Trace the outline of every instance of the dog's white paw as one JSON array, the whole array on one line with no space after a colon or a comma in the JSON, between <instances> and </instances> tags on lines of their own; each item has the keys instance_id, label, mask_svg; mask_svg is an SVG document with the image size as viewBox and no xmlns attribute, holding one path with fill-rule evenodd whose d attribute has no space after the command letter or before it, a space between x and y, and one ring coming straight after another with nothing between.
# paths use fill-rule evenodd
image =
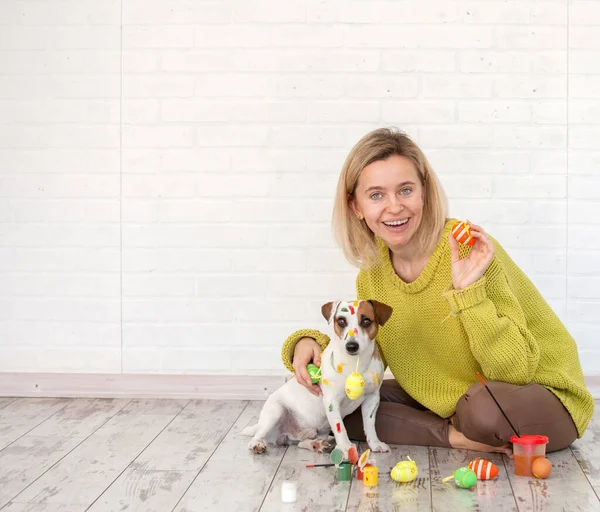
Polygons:
<instances>
[{"instance_id":1,"label":"dog's white paw","mask_svg":"<svg viewBox=\"0 0 600 512\"><path fill-rule=\"evenodd\" d=\"M319 439L306 439L299 442L298 445L299 448L306 449L313 452L320 453L327 453L331 451L333 447L333 444L325 440Z\"/></svg>"},{"instance_id":2,"label":"dog's white paw","mask_svg":"<svg viewBox=\"0 0 600 512\"><path fill-rule=\"evenodd\" d=\"M335 447L335 443L330 442L326 440L321 440L321 443L319 453L330 453L333 449Z\"/></svg>"},{"instance_id":3,"label":"dog's white paw","mask_svg":"<svg viewBox=\"0 0 600 512\"><path fill-rule=\"evenodd\" d=\"M262 454L266 452L267 447L265 442L260 440L256 441L257 440L251 440L248 446L250 450L257 454Z\"/></svg>"},{"instance_id":4,"label":"dog's white paw","mask_svg":"<svg viewBox=\"0 0 600 512\"><path fill-rule=\"evenodd\" d=\"M349 460L349 451L352 447L353 445L351 442L347 444L341 443L336 444L336 448L342 451L343 453L343 460Z\"/></svg>"},{"instance_id":5,"label":"dog's white paw","mask_svg":"<svg viewBox=\"0 0 600 512\"><path fill-rule=\"evenodd\" d=\"M369 442L369 447L372 452L389 452L390 450L389 446L387 444L378 440L374 442Z\"/></svg>"}]
</instances>

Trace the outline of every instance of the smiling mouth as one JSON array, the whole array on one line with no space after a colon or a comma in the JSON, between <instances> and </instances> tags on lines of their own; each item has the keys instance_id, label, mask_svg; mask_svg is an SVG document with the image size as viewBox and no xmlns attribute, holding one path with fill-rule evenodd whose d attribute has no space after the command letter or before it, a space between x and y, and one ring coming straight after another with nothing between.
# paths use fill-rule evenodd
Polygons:
<instances>
[{"instance_id":1,"label":"smiling mouth","mask_svg":"<svg viewBox=\"0 0 600 512\"><path fill-rule=\"evenodd\" d=\"M389 227L399 227L404 225L410 220L408 219L402 219L404 220L388 221L384 221L383 224Z\"/></svg>"}]
</instances>

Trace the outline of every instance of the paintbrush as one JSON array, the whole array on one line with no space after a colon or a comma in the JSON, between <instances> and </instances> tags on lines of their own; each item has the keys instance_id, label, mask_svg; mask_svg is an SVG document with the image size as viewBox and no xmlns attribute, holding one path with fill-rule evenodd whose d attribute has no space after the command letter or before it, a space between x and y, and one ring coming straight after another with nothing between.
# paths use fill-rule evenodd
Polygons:
<instances>
[{"instance_id":1,"label":"paintbrush","mask_svg":"<svg viewBox=\"0 0 600 512\"><path fill-rule=\"evenodd\" d=\"M336 465L333 463L324 463L322 464L308 464L307 463L306 468L325 467L332 467Z\"/></svg>"},{"instance_id":2,"label":"paintbrush","mask_svg":"<svg viewBox=\"0 0 600 512\"><path fill-rule=\"evenodd\" d=\"M496 399L487 385L485 381L478 371L476 373L479 379L485 387L492 398L507 421L519 439L521 437L520 435L512 423L509 419L504 411Z\"/></svg>"}]
</instances>

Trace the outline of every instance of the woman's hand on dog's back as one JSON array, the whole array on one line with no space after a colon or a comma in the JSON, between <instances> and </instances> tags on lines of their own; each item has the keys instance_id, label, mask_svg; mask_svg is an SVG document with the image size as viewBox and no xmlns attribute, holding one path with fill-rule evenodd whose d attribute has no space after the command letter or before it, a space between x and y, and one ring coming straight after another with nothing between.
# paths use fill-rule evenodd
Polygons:
<instances>
[{"instance_id":1,"label":"woman's hand on dog's back","mask_svg":"<svg viewBox=\"0 0 600 512\"><path fill-rule=\"evenodd\" d=\"M296 344L292 363L294 368L297 381L308 389L314 396L321 396L321 390L318 385L313 384L306 367L311 362L320 368L321 364L321 347L313 338L305 337L299 340Z\"/></svg>"}]
</instances>

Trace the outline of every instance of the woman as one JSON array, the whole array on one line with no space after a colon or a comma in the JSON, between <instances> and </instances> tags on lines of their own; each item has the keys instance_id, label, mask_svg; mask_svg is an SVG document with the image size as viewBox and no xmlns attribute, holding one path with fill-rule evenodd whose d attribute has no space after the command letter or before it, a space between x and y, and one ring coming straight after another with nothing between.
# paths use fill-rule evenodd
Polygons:
<instances>
[{"instance_id":1,"label":"woman","mask_svg":"<svg viewBox=\"0 0 600 512\"><path fill-rule=\"evenodd\" d=\"M394 308L392 318L379 330L378 343L386 364L396 379L384 380L376 424L380 439L386 443L438 446L512 454L510 440L513 430L475 374L480 372L519 434L540 434L549 436L548 452L565 448L583 434L593 414L594 400L585 386L575 341L526 275L517 266L498 243L479 226L472 224L470 233L476 240L472 247L462 246L449 234L456 219L447 219L446 199L440 183L420 148L407 135L388 129L378 129L364 136L348 155L339 180L332 220L336 237L348 260L360 268L356 283L358 299L376 299ZM320 367L320 355L330 338L316 330L299 330L285 341L282 351L283 362L313 394L320 394L320 387L312 385L305 368L311 360ZM360 411L344 419L351 439L364 440Z\"/></svg>"}]
</instances>

